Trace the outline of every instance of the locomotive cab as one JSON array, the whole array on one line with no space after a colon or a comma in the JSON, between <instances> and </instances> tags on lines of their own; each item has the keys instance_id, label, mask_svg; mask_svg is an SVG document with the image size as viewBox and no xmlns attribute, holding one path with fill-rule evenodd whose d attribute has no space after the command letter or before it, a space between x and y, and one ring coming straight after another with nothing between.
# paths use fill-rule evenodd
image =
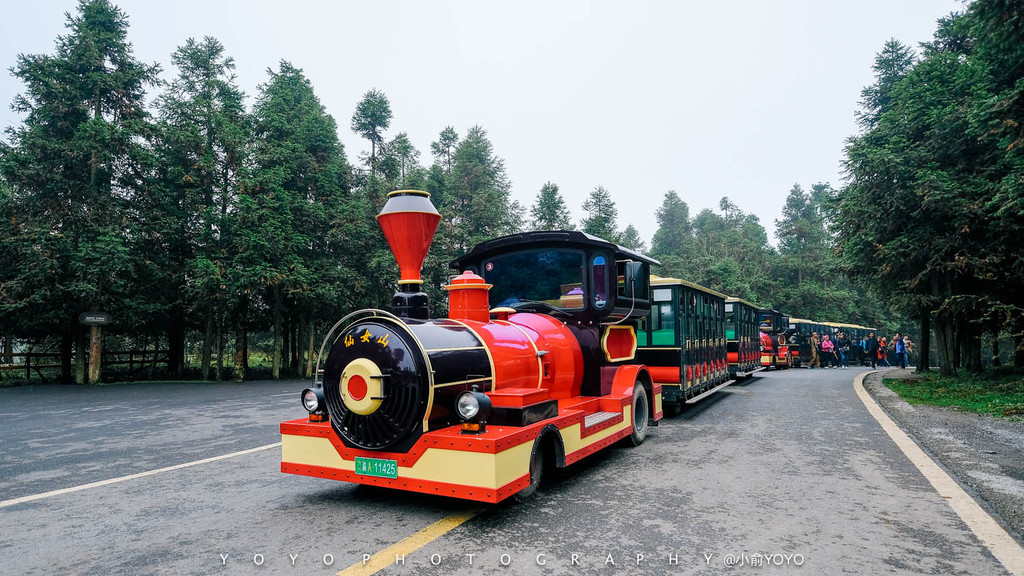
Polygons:
<instances>
[{"instance_id":1,"label":"locomotive cab","mask_svg":"<svg viewBox=\"0 0 1024 576\"><path fill-rule=\"evenodd\" d=\"M451 262L452 269L462 271L467 270L479 275L494 287L489 291L491 308L511 308L516 311L545 313L576 322L624 322L645 317L650 309L649 281L651 264L659 264L656 260L591 235L576 231L538 231L507 236L479 244L471 252Z\"/></svg>"},{"instance_id":2,"label":"locomotive cab","mask_svg":"<svg viewBox=\"0 0 1024 576\"><path fill-rule=\"evenodd\" d=\"M584 396L603 396L611 393L616 366L635 361L638 344L636 324L650 313L650 266L658 261L618 245L579 231L538 231L507 236L479 244L471 252L451 262L451 268L479 274L490 286L490 306L497 312L536 313L550 316L558 320L573 334L582 355L581 378L578 392ZM651 423L656 424L652 411Z\"/></svg>"}]
</instances>

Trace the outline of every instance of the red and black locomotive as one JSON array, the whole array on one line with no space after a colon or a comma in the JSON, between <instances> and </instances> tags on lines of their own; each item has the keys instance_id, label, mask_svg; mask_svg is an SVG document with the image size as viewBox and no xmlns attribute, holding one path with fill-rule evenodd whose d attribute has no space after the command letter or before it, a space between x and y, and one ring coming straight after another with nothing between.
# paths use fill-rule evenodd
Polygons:
<instances>
[{"instance_id":1,"label":"red and black locomotive","mask_svg":"<svg viewBox=\"0 0 1024 576\"><path fill-rule=\"evenodd\" d=\"M282 423L282 472L493 502L535 491L546 466L563 467L620 440L639 445L661 417L661 388L637 361L637 321L650 313L650 258L581 232L538 232L515 235L483 243L451 264L462 273L448 284L449 318L428 319L428 298L421 290L420 269L440 217L424 191L394 191L378 218L402 271L391 312L361 309L338 322L328 335L320 352L329 349L315 385L302 393L309 418Z\"/></svg>"}]
</instances>

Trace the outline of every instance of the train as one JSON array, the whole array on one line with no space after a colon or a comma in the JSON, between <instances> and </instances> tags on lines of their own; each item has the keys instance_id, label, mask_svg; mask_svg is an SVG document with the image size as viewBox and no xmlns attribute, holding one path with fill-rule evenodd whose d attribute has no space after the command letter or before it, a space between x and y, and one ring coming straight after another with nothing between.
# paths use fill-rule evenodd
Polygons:
<instances>
[{"instance_id":1,"label":"train","mask_svg":"<svg viewBox=\"0 0 1024 576\"><path fill-rule=\"evenodd\" d=\"M662 418L760 370L793 366L797 348L784 336L790 329L788 317L681 279L652 275L657 260L581 231L539 231L516 234L482 242L449 264L456 273L447 283L448 317L431 318L429 297L423 290L421 269L441 217L426 191L391 191L377 219L398 264L400 277L390 310L356 310L333 325L321 344L312 385L300 393L307 416L281 423L281 472L491 503L531 498L548 469L564 468L615 443L638 447Z\"/></svg>"},{"instance_id":2,"label":"train","mask_svg":"<svg viewBox=\"0 0 1024 576\"><path fill-rule=\"evenodd\" d=\"M871 359L865 355L862 343L870 334L879 332L876 328L847 323L823 322L799 318L790 318L790 329L785 334L792 352L792 365L796 367L808 366L812 359L811 342L811 336L816 333L820 337L826 334L834 339L839 333L844 334L851 342L848 359L850 364L862 366L871 364Z\"/></svg>"}]
</instances>

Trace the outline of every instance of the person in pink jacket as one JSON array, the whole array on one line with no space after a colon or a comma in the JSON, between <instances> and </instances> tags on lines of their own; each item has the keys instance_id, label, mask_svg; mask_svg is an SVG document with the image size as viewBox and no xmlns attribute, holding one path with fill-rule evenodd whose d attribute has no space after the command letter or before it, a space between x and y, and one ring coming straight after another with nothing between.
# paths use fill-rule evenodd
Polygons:
<instances>
[{"instance_id":1,"label":"person in pink jacket","mask_svg":"<svg viewBox=\"0 0 1024 576\"><path fill-rule=\"evenodd\" d=\"M827 364L827 368L835 368L838 364L835 352L835 347L834 342L831 341L830 336L826 334L823 338L821 345L822 353L822 359L823 363Z\"/></svg>"}]
</instances>

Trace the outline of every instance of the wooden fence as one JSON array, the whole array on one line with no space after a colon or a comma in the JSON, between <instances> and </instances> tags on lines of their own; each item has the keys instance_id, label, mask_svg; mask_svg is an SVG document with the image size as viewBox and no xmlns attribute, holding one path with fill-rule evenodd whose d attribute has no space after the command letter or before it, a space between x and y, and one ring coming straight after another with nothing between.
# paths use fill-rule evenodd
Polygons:
<instances>
[{"instance_id":1,"label":"wooden fence","mask_svg":"<svg viewBox=\"0 0 1024 576\"><path fill-rule=\"evenodd\" d=\"M46 379L41 371L45 369L61 369L61 355L56 353L41 353L29 352L12 354L10 358L0 358L0 372L11 371L21 371L27 380L31 379L34 370L41 379ZM127 366L129 375L141 369L154 366L159 363L167 364L168 360L168 350L131 350L129 351L104 351L102 357L102 370L117 366ZM88 354L86 354L86 366L88 363Z\"/></svg>"}]
</instances>

